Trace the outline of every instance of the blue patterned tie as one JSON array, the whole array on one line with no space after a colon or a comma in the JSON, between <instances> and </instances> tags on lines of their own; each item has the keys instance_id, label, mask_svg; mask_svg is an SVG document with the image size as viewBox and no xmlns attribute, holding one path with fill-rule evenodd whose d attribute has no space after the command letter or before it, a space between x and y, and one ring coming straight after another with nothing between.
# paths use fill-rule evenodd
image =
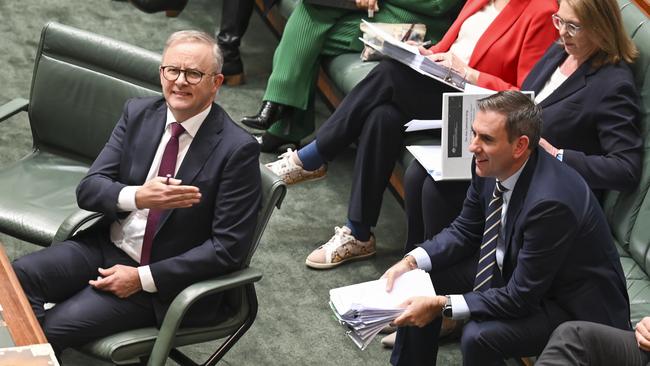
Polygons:
<instances>
[{"instance_id":1,"label":"blue patterned tie","mask_svg":"<svg viewBox=\"0 0 650 366\"><path fill-rule=\"evenodd\" d=\"M483 291L491 287L492 279L496 264L496 253L497 243L501 225L501 215L503 204L503 195L508 189L503 186L500 182L496 182L492 198L488 207L488 214L485 221L485 229L481 246L479 260L477 268L477 272L475 280L474 291Z\"/></svg>"}]
</instances>

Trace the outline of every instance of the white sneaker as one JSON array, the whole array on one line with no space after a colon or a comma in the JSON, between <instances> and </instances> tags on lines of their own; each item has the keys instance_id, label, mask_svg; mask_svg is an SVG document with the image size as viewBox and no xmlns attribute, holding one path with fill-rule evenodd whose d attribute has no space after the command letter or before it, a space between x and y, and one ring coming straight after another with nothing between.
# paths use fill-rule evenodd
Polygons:
<instances>
[{"instance_id":1,"label":"white sneaker","mask_svg":"<svg viewBox=\"0 0 650 366\"><path fill-rule=\"evenodd\" d=\"M371 234L369 241L359 241L351 234L351 230L346 226L341 227L335 227L335 234L329 241L312 252L306 259L306 266L317 269L329 269L351 260L357 260L369 257L375 255L375 237Z\"/></svg>"},{"instance_id":2,"label":"white sneaker","mask_svg":"<svg viewBox=\"0 0 650 366\"><path fill-rule=\"evenodd\" d=\"M296 152L289 148L286 152L278 156L279 160L264 165L282 179L287 185L323 178L326 174L327 168L325 164L318 168L317 170L311 171L306 170L294 162L293 156Z\"/></svg>"}]
</instances>

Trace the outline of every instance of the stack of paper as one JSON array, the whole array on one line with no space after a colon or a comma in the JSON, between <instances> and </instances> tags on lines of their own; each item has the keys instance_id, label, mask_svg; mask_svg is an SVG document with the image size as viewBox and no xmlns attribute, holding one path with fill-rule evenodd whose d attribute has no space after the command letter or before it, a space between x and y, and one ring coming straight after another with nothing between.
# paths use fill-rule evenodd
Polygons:
<instances>
[{"instance_id":1,"label":"stack of paper","mask_svg":"<svg viewBox=\"0 0 650 366\"><path fill-rule=\"evenodd\" d=\"M398 317L405 310L399 306L412 296L435 296L435 292L428 274L422 270L417 269L408 272L399 277L395 282L391 292L386 292L386 278L338 288L330 290L330 305L337 319L346 329L348 335L360 349L364 349L381 329Z\"/></svg>"}]
</instances>

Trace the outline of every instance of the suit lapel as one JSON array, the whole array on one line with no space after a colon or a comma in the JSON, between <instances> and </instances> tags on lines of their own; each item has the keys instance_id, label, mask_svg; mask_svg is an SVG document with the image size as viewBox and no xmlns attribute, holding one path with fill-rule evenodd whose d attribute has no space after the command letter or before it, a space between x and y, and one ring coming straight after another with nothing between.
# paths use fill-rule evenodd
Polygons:
<instances>
[{"instance_id":1,"label":"suit lapel","mask_svg":"<svg viewBox=\"0 0 650 366\"><path fill-rule=\"evenodd\" d=\"M497 16L479 39L471 56L469 62L469 67L474 67L487 53L491 46L509 30L518 19L532 0L511 0Z\"/></svg>"},{"instance_id":2,"label":"suit lapel","mask_svg":"<svg viewBox=\"0 0 650 366\"><path fill-rule=\"evenodd\" d=\"M166 105L163 101L157 108L148 109L142 119L143 124L139 130L139 136L133 140L135 141L134 152L132 156L132 163L129 176L138 184L143 184L146 179L159 144L164 131L166 116Z\"/></svg>"},{"instance_id":3,"label":"suit lapel","mask_svg":"<svg viewBox=\"0 0 650 366\"><path fill-rule=\"evenodd\" d=\"M466 19L482 9L491 0L483 0L479 1L471 2L465 6L441 41L440 43L435 46L436 52L447 52L458 37L458 34L462 25Z\"/></svg>"},{"instance_id":4,"label":"suit lapel","mask_svg":"<svg viewBox=\"0 0 650 366\"><path fill-rule=\"evenodd\" d=\"M509 201L506 214L506 226L504 232L505 236L504 241L505 245L504 252L504 263L503 268L506 268L506 261L509 261L512 242L515 224L521 212L525 198L531 183L538 161L539 147L529 158L516 184Z\"/></svg>"},{"instance_id":5,"label":"suit lapel","mask_svg":"<svg viewBox=\"0 0 650 366\"><path fill-rule=\"evenodd\" d=\"M205 164L215 148L222 139L221 132L223 128L224 119L221 115L221 109L214 103L210 112L204 121L193 139L177 173L175 178L182 180L182 185L191 185L197 175ZM173 210L165 210L162 214L159 222L157 232L163 226L168 218L168 217L175 211Z\"/></svg>"},{"instance_id":6,"label":"suit lapel","mask_svg":"<svg viewBox=\"0 0 650 366\"><path fill-rule=\"evenodd\" d=\"M567 97L573 94L586 86L586 76L594 71L591 70L591 61L587 61L578 67L578 69L573 74L552 93L540 103L540 107L544 108L555 103L563 100Z\"/></svg>"},{"instance_id":7,"label":"suit lapel","mask_svg":"<svg viewBox=\"0 0 650 366\"><path fill-rule=\"evenodd\" d=\"M530 85L526 85L526 90L531 90L535 92L535 95L538 95L550 77L556 69L567 56L561 47L557 45L553 45L553 50L548 55L548 57L543 57L544 63L539 69L534 68L526 79L535 79Z\"/></svg>"}]
</instances>

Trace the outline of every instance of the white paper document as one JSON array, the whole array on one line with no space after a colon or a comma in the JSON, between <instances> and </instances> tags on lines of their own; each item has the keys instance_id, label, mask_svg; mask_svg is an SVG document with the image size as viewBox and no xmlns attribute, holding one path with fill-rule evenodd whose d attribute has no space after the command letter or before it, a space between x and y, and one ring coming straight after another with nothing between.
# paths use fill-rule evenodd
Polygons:
<instances>
[{"instance_id":1,"label":"white paper document","mask_svg":"<svg viewBox=\"0 0 650 366\"><path fill-rule=\"evenodd\" d=\"M405 132L411 132L425 130L438 129L442 129L442 120L419 120L415 119L410 121L405 124L406 129Z\"/></svg>"},{"instance_id":2,"label":"white paper document","mask_svg":"<svg viewBox=\"0 0 650 366\"><path fill-rule=\"evenodd\" d=\"M415 296L435 296L435 292L428 274L422 270L418 269L408 272L401 276L395 281L393 289L390 293L385 291L386 285L386 278L338 288L330 290L330 305L337 319L346 329L347 334L359 348L364 349L382 328L399 316L405 309L398 307L409 298Z\"/></svg>"}]
</instances>

